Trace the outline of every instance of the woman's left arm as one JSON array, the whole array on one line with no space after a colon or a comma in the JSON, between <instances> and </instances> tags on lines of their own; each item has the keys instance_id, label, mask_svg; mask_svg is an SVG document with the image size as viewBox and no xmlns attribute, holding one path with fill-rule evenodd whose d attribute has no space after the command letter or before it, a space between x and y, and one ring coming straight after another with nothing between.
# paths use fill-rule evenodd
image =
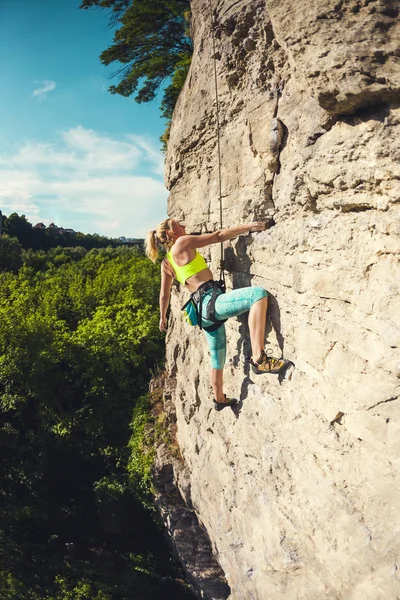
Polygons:
<instances>
[{"instance_id":1,"label":"woman's left arm","mask_svg":"<svg viewBox=\"0 0 400 600\"><path fill-rule=\"evenodd\" d=\"M167 320L166 316L170 300L170 294L173 281L173 277L168 271L163 261L161 264L161 283L159 299L160 315L159 329L163 332L167 332Z\"/></svg>"},{"instance_id":2,"label":"woman's left arm","mask_svg":"<svg viewBox=\"0 0 400 600\"><path fill-rule=\"evenodd\" d=\"M196 235L184 235L178 238L178 240L174 243L176 248L181 250L190 248L191 249L201 248L206 246L227 241L247 232L256 232L265 230L265 222L254 222L225 229L221 229L211 233Z\"/></svg>"}]
</instances>

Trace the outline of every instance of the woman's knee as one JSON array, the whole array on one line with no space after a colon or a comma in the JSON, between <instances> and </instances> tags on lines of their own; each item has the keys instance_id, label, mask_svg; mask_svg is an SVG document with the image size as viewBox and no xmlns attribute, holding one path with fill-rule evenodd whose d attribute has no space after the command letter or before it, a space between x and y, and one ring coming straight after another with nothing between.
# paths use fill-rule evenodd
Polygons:
<instances>
[{"instance_id":1,"label":"woman's knee","mask_svg":"<svg viewBox=\"0 0 400 600\"><path fill-rule=\"evenodd\" d=\"M267 291L263 288L259 286L257 286L251 288L252 292L252 303L258 302L260 300L265 299L269 296L268 295Z\"/></svg>"},{"instance_id":2,"label":"woman's knee","mask_svg":"<svg viewBox=\"0 0 400 600\"><path fill-rule=\"evenodd\" d=\"M211 365L212 369L218 371L222 371L225 365L226 359L226 348L224 348L219 350L210 352L211 356Z\"/></svg>"}]
</instances>

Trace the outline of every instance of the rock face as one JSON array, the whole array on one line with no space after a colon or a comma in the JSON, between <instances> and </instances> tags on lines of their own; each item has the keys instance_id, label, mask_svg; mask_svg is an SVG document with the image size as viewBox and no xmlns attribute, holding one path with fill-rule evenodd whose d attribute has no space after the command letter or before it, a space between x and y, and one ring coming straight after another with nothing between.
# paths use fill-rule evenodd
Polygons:
<instances>
[{"instance_id":1,"label":"rock face","mask_svg":"<svg viewBox=\"0 0 400 600\"><path fill-rule=\"evenodd\" d=\"M174 288L167 346L167 362L179 445L187 476L182 494L204 527L230 589L230 600L394 600L400 597L400 425L400 264L400 32L399 5L396 0L213 0L221 134L223 221L225 227L253 220L268 219L272 225L267 231L238 238L226 246L229 286L263 285L270 293L267 346L291 359L296 367L284 378L252 375L245 359L250 353L246 317L227 321L228 361L225 370L226 394L240 398L239 410L212 411L207 346L202 333L185 325L179 312L186 292ZM175 110L166 163L166 183L170 190L169 215L185 221L188 231L210 231L219 226L216 112L209 0L192 0L194 54L191 69ZM215 271L218 266L218 245L204 252ZM178 488L182 479L175 465ZM203 590L203 597L212 598L212 592Z\"/></svg>"}]
</instances>

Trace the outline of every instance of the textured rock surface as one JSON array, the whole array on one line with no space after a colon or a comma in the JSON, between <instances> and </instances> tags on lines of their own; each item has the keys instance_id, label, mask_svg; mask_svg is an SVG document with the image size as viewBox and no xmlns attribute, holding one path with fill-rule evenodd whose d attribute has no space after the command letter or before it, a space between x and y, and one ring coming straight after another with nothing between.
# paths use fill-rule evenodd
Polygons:
<instances>
[{"instance_id":1,"label":"textured rock surface","mask_svg":"<svg viewBox=\"0 0 400 600\"><path fill-rule=\"evenodd\" d=\"M168 415L168 424L171 437L169 443L163 443L158 446L153 480L158 511L168 530L172 540L174 549L179 556L182 564L186 572L188 581L192 584L193 591L206 600L226 600L230 595L230 590L222 569L214 555L210 539L205 529L199 521L191 501L191 491L190 474L184 462L174 448L173 438L176 432L176 414L172 399L174 392L174 381L170 378L166 382L164 374L163 380L155 379L153 383L164 386L163 398L165 410Z\"/></svg>"},{"instance_id":2,"label":"textured rock surface","mask_svg":"<svg viewBox=\"0 0 400 600\"><path fill-rule=\"evenodd\" d=\"M227 394L240 397L239 411L211 412L211 389L208 382L209 361L203 333L190 330L181 320L179 309L185 293L174 289L167 347L169 378L173 381L178 441L191 483L180 488L209 534L212 546L230 587L232 600L323 600L394 600L400 597L399 557L400 553L400 424L400 295L400 106L399 3L370 0L335 2L328 0L222 0L214 2L221 129L223 210L224 226L272 216L275 225L265 232L238 238L227 247L226 258L231 286L262 285L270 292L268 347L279 353L279 347L296 366L287 378L253 378L244 359L249 352L246 318L228 321L228 362L225 372ZM186 220L188 231L212 230L219 222L215 103L209 1L192 0L195 51L191 70L174 114L166 166L166 181L170 190L169 215ZM205 253L216 270L219 247Z\"/></svg>"}]
</instances>

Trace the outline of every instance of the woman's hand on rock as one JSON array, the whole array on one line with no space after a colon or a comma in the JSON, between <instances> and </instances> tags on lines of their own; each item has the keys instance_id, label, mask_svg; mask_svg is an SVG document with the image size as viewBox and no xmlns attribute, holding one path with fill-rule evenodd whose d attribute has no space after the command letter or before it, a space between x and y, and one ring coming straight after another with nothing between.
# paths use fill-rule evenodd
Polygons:
<instances>
[{"instance_id":1,"label":"woman's hand on rock","mask_svg":"<svg viewBox=\"0 0 400 600\"><path fill-rule=\"evenodd\" d=\"M264 231L265 229L265 223L263 222L254 222L249 224L249 231L251 232Z\"/></svg>"},{"instance_id":2,"label":"woman's hand on rock","mask_svg":"<svg viewBox=\"0 0 400 600\"><path fill-rule=\"evenodd\" d=\"M167 332L167 319L165 318L160 318L159 325L159 330L162 332Z\"/></svg>"}]
</instances>

